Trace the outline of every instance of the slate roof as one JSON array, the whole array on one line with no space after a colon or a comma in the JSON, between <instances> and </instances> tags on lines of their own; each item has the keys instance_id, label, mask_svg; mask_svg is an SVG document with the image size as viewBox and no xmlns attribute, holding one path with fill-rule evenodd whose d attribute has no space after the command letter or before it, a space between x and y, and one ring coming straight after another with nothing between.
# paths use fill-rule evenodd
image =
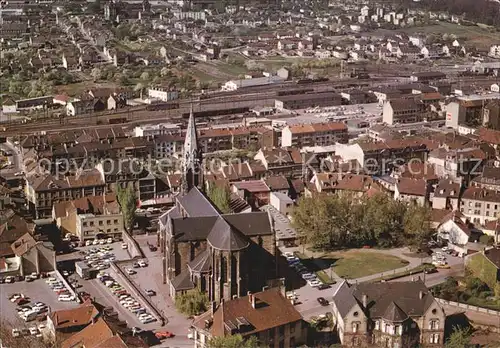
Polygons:
<instances>
[{"instance_id":1,"label":"slate roof","mask_svg":"<svg viewBox=\"0 0 500 348\"><path fill-rule=\"evenodd\" d=\"M49 315L56 329L61 329L81 326L86 325L92 322L92 319L96 318L100 314L96 307L89 302L86 302L78 307L71 309L55 311L51 312Z\"/></svg>"},{"instance_id":2,"label":"slate roof","mask_svg":"<svg viewBox=\"0 0 500 348\"><path fill-rule=\"evenodd\" d=\"M210 256L211 256L209 249L207 249L201 253L194 258L188 265L191 270L190 271L203 273L208 272L211 270L211 260Z\"/></svg>"},{"instance_id":3,"label":"slate roof","mask_svg":"<svg viewBox=\"0 0 500 348\"><path fill-rule=\"evenodd\" d=\"M189 271L186 270L178 275L173 279L172 278L171 284L174 288L176 291L185 290L189 290L194 288L194 285L191 279L191 275Z\"/></svg>"},{"instance_id":4,"label":"slate roof","mask_svg":"<svg viewBox=\"0 0 500 348\"><path fill-rule=\"evenodd\" d=\"M244 249L249 246L248 240L243 236L241 232L234 228L221 216L216 220L207 238L207 240L211 246L217 249L227 251L236 251Z\"/></svg>"},{"instance_id":5,"label":"slate roof","mask_svg":"<svg viewBox=\"0 0 500 348\"><path fill-rule=\"evenodd\" d=\"M187 194L178 198L179 203L186 212L188 216L202 217L213 216L217 216L220 214L217 210L207 198L197 187L193 187Z\"/></svg>"},{"instance_id":6,"label":"slate roof","mask_svg":"<svg viewBox=\"0 0 500 348\"><path fill-rule=\"evenodd\" d=\"M352 293L352 290L345 279L336 291L333 296L333 300L341 316L341 317L345 317L351 308L357 304L356 300Z\"/></svg>"},{"instance_id":7,"label":"slate roof","mask_svg":"<svg viewBox=\"0 0 500 348\"><path fill-rule=\"evenodd\" d=\"M402 322L409 318L408 317L408 316L394 301L389 304L383 316L383 318L392 322Z\"/></svg>"}]
</instances>

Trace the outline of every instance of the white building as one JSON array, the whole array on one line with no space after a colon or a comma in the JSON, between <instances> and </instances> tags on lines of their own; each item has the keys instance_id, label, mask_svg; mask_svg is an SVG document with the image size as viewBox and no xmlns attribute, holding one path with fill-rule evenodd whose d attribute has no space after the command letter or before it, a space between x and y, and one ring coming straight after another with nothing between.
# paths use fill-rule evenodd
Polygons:
<instances>
[{"instance_id":1,"label":"white building","mask_svg":"<svg viewBox=\"0 0 500 348\"><path fill-rule=\"evenodd\" d=\"M113 238L116 240L121 239L122 233L124 228L123 221L123 217L121 213L117 214L107 214L103 215L87 214L80 214L76 216L76 233L80 240L80 241L91 240L95 239L100 234Z\"/></svg>"},{"instance_id":2,"label":"white building","mask_svg":"<svg viewBox=\"0 0 500 348\"><path fill-rule=\"evenodd\" d=\"M160 87L152 87L148 88L148 97L160 100L166 102L178 99L179 97L179 92L177 91L168 90L168 89Z\"/></svg>"},{"instance_id":3,"label":"white building","mask_svg":"<svg viewBox=\"0 0 500 348\"><path fill-rule=\"evenodd\" d=\"M162 123L161 124L149 125L141 125L134 128L134 132L136 137L140 137L157 136L165 134L170 134L176 132L180 132L180 124Z\"/></svg>"},{"instance_id":4,"label":"white building","mask_svg":"<svg viewBox=\"0 0 500 348\"><path fill-rule=\"evenodd\" d=\"M222 91L234 91L240 88L251 87L261 86L273 84L281 83L285 81L282 77L276 76L271 76L267 77L261 77L249 79L231 80L227 82L221 87Z\"/></svg>"},{"instance_id":5,"label":"white building","mask_svg":"<svg viewBox=\"0 0 500 348\"><path fill-rule=\"evenodd\" d=\"M270 197L270 205L271 205L282 214L286 216L289 216L294 206L294 202L288 195L281 192L271 192Z\"/></svg>"}]
</instances>

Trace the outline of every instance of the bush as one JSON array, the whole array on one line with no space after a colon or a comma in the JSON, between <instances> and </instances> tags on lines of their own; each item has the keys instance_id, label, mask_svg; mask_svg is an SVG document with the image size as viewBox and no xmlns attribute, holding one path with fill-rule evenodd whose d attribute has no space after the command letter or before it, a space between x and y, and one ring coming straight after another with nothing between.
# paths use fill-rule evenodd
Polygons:
<instances>
[{"instance_id":1,"label":"bush","mask_svg":"<svg viewBox=\"0 0 500 348\"><path fill-rule=\"evenodd\" d=\"M483 291L479 294L479 298L486 299L489 297L492 297L494 295L493 292L488 290L489 291Z\"/></svg>"},{"instance_id":2,"label":"bush","mask_svg":"<svg viewBox=\"0 0 500 348\"><path fill-rule=\"evenodd\" d=\"M208 296L197 289L192 291L189 291L183 294L177 295L175 299L175 305L177 309L182 313L191 316L198 315L206 311L208 307Z\"/></svg>"},{"instance_id":3,"label":"bush","mask_svg":"<svg viewBox=\"0 0 500 348\"><path fill-rule=\"evenodd\" d=\"M484 234L479 238L479 242L482 244L484 244L489 246L494 244L494 238L491 236Z\"/></svg>"},{"instance_id":4,"label":"bush","mask_svg":"<svg viewBox=\"0 0 500 348\"><path fill-rule=\"evenodd\" d=\"M470 297L471 296L464 292L461 292L458 297L458 302L465 303L469 300Z\"/></svg>"}]
</instances>

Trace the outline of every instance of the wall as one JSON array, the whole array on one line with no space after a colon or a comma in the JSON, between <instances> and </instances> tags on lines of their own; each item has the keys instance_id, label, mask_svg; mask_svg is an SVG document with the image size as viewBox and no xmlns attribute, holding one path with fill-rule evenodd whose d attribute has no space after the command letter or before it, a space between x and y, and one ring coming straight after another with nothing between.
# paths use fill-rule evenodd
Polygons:
<instances>
[{"instance_id":1,"label":"wall","mask_svg":"<svg viewBox=\"0 0 500 348\"><path fill-rule=\"evenodd\" d=\"M144 258L145 256L142 250L137 242L127 231L123 230L122 236L123 242L127 244L128 248L128 252L132 259L133 258Z\"/></svg>"}]
</instances>

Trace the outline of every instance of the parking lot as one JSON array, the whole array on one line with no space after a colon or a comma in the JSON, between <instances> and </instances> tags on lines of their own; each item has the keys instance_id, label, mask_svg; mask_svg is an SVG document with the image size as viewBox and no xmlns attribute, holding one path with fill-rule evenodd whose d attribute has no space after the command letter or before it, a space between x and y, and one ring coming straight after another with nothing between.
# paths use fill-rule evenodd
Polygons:
<instances>
[{"instance_id":1,"label":"parking lot","mask_svg":"<svg viewBox=\"0 0 500 348\"><path fill-rule=\"evenodd\" d=\"M34 326L33 322L26 322L19 317L16 310L16 304L9 301L8 297L12 294L17 293L22 293L25 297L29 298L30 302L43 302L48 308L49 312L52 311L77 307L79 305L76 301L68 302L62 302L58 301L58 296L48 285L44 279L38 279L31 282L27 282L23 281L10 284L0 284L0 309L2 320L8 322L11 326L17 328Z\"/></svg>"},{"instance_id":2,"label":"parking lot","mask_svg":"<svg viewBox=\"0 0 500 348\"><path fill-rule=\"evenodd\" d=\"M168 340L169 345L181 347L188 346L192 346L194 343L187 338L191 324L191 320L176 311L174 302L170 299L168 286L163 284L162 275L162 259L160 251L149 251L148 244L156 245L156 235L143 235L136 238L147 258L148 262L148 267L134 268L137 273L133 275L128 276L131 281L144 291L147 290L153 290L157 294L151 297L151 301L168 322L164 329L173 333L177 336ZM121 268L128 267L132 265L125 265Z\"/></svg>"}]
</instances>

